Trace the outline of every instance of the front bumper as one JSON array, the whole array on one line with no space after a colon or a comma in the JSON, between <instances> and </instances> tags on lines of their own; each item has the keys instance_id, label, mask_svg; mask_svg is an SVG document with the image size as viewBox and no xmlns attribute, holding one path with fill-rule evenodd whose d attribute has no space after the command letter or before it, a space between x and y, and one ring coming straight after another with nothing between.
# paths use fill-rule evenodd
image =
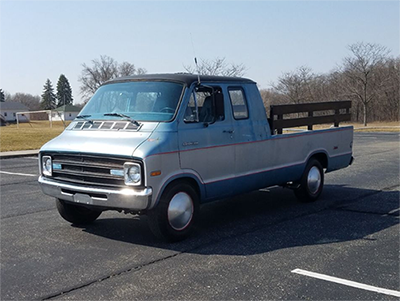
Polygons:
<instances>
[{"instance_id":1,"label":"front bumper","mask_svg":"<svg viewBox=\"0 0 400 301\"><path fill-rule=\"evenodd\" d=\"M100 188L90 187L82 185L56 181L42 176L40 176L38 180L42 190L46 194L62 200L84 205L103 207L107 209L121 209L138 211L148 209L151 203L152 193L152 188L148 187L139 189L129 188L122 189Z\"/></svg>"}]
</instances>

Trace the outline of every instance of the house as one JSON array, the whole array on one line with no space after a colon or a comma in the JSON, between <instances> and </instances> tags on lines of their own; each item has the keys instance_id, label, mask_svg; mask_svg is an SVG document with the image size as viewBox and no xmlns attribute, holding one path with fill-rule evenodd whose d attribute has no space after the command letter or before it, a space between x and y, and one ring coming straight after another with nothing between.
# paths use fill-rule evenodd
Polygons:
<instances>
[{"instance_id":1,"label":"house","mask_svg":"<svg viewBox=\"0 0 400 301\"><path fill-rule=\"evenodd\" d=\"M16 122L17 119L16 114L18 112L26 112L30 110L28 107L21 103L17 102L0 102L0 114L4 119L7 122ZM30 118L30 114L21 114L23 115L19 115L19 121L22 122L29 122Z\"/></svg>"},{"instance_id":2,"label":"house","mask_svg":"<svg viewBox=\"0 0 400 301\"><path fill-rule=\"evenodd\" d=\"M76 118L76 117L79 113L81 109L81 108L71 105L65 105L52 110L52 120L55 121L59 121L64 120L64 121L68 120L72 120Z\"/></svg>"}]
</instances>

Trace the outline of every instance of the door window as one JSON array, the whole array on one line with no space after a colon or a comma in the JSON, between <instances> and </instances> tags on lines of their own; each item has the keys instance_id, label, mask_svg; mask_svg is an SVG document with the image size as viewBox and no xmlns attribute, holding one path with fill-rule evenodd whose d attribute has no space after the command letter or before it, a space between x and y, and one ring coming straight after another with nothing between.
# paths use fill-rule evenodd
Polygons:
<instances>
[{"instance_id":1,"label":"door window","mask_svg":"<svg viewBox=\"0 0 400 301\"><path fill-rule=\"evenodd\" d=\"M224 120L223 97L221 88L219 87L200 86L196 88L191 95L188 105L186 109L185 114L184 121L188 123L197 122L212 123L216 121L220 121Z\"/></svg>"}]
</instances>

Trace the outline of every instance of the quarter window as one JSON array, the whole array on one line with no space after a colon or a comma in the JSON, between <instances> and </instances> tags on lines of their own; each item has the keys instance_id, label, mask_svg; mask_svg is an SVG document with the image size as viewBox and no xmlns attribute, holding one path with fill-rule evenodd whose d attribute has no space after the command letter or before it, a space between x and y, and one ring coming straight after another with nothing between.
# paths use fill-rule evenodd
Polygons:
<instances>
[{"instance_id":1,"label":"quarter window","mask_svg":"<svg viewBox=\"0 0 400 301\"><path fill-rule=\"evenodd\" d=\"M194 93L192 93L187 107L185 113L184 121L187 122L198 122L198 118L197 111L198 110L197 103L194 96Z\"/></svg>"},{"instance_id":2,"label":"quarter window","mask_svg":"<svg viewBox=\"0 0 400 301\"><path fill-rule=\"evenodd\" d=\"M231 88L227 91L229 91L229 95L232 107L233 114L235 119L246 119L249 117L248 114L248 110L247 103L245 98L244 91L240 88Z\"/></svg>"}]
</instances>

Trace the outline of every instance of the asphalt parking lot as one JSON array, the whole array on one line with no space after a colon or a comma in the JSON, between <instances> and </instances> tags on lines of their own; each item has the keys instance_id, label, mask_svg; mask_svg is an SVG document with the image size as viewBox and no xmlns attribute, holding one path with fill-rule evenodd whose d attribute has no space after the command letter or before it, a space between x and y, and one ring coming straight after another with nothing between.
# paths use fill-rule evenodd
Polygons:
<instances>
[{"instance_id":1,"label":"asphalt parking lot","mask_svg":"<svg viewBox=\"0 0 400 301\"><path fill-rule=\"evenodd\" d=\"M354 164L346 169L326 174L324 191L320 200L311 204L298 204L291 190L280 188L264 190L203 206L201 219L193 236L188 240L174 244L162 243L153 237L147 225L146 218L106 211L94 224L83 228L71 226L59 216L53 198L43 195L37 183L38 160L33 157L6 159L0 160L1 218L1 300L47 300L51 299L80 300L149 300L247 300L251 299L274 300L398 300L400 296L399 255L399 153L399 133L356 133L354 141Z\"/></svg>"}]
</instances>

